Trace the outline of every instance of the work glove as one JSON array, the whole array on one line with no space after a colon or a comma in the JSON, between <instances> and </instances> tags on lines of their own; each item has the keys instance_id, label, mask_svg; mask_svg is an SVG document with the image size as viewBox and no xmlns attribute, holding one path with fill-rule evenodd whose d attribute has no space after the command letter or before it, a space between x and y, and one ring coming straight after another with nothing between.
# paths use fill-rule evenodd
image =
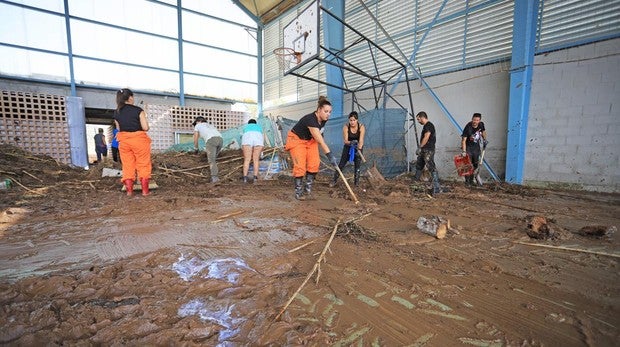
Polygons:
<instances>
[{"instance_id":1,"label":"work glove","mask_svg":"<svg viewBox=\"0 0 620 347\"><path fill-rule=\"evenodd\" d=\"M486 148L488 144L488 141L486 139L484 140L483 141L483 149L487 149Z\"/></svg>"},{"instance_id":2,"label":"work glove","mask_svg":"<svg viewBox=\"0 0 620 347\"><path fill-rule=\"evenodd\" d=\"M419 156L421 152L421 149L419 148L417 148L415 152L416 155Z\"/></svg>"},{"instance_id":3,"label":"work glove","mask_svg":"<svg viewBox=\"0 0 620 347\"><path fill-rule=\"evenodd\" d=\"M354 140L352 142L351 140L349 145L352 147L357 148L358 144L358 141Z\"/></svg>"},{"instance_id":4,"label":"work glove","mask_svg":"<svg viewBox=\"0 0 620 347\"><path fill-rule=\"evenodd\" d=\"M338 162L335 156L330 152L328 153L326 153L326 155L328 159L333 166L337 166L338 164Z\"/></svg>"},{"instance_id":5,"label":"work glove","mask_svg":"<svg viewBox=\"0 0 620 347\"><path fill-rule=\"evenodd\" d=\"M467 156L467 152L466 151L462 151L461 155L462 157L466 157Z\"/></svg>"}]
</instances>

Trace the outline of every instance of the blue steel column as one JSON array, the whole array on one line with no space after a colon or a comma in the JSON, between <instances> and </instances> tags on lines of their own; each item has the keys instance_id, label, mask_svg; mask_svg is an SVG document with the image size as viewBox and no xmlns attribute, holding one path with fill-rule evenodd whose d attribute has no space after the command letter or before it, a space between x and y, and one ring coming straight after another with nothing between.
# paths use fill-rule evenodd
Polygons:
<instances>
[{"instance_id":1,"label":"blue steel column","mask_svg":"<svg viewBox=\"0 0 620 347\"><path fill-rule=\"evenodd\" d=\"M66 98L67 124L69 132L69 138L71 161L73 165L87 169L89 167L87 149L85 107L81 97L70 96Z\"/></svg>"},{"instance_id":2,"label":"blue steel column","mask_svg":"<svg viewBox=\"0 0 620 347\"><path fill-rule=\"evenodd\" d=\"M263 55L263 27L261 23L257 23L257 69L257 106L258 118L263 117Z\"/></svg>"},{"instance_id":3,"label":"blue steel column","mask_svg":"<svg viewBox=\"0 0 620 347\"><path fill-rule=\"evenodd\" d=\"M326 70L327 96L332 104L332 118L343 117L343 101L344 91L340 88L333 87L330 85L343 87L343 78L341 68L327 63L325 67ZM323 16L324 41L327 48L331 51L339 51L344 49L344 25L330 16ZM329 9L334 14L340 18L344 18L344 1L340 0L322 0L322 6ZM342 65L342 60L336 63ZM333 56L327 59L335 59Z\"/></svg>"},{"instance_id":4,"label":"blue steel column","mask_svg":"<svg viewBox=\"0 0 620 347\"><path fill-rule=\"evenodd\" d=\"M512 57L510 76L510 84L506 160L506 183L523 184L523 178L528 120L535 47L539 0L522 0L514 2Z\"/></svg>"},{"instance_id":5,"label":"blue steel column","mask_svg":"<svg viewBox=\"0 0 620 347\"><path fill-rule=\"evenodd\" d=\"M68 51L68 55L70 76L70 80L71 96L77 96L75 79L74 72L73 58L72 45L72 40L70 26L70 13L69 9L68 0L64 0L64 8L65 14L64 12L66 30L66 34Z\"/></svg>"},{"instance_id":6,"label":"blue steel column","mask_svg":"<svg viewBox=\"0 0 620 347\"><path fill-rule=\"evenodd\" d=\"M184 89L184 79L183 56L183 46L182 23L182 3L181 5L182 0L177 0L177 5L178 31L177 35L178 47L179 69L178 74L179 72L179 106L185 106Z\"/></svg>"}]
</instances>

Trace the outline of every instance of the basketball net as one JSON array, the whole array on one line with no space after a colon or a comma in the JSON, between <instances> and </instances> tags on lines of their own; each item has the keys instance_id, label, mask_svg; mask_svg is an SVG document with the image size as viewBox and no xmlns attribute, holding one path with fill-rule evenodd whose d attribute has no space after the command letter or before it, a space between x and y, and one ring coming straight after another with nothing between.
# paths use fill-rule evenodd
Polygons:
<instances>
[{"instance_id":1,"label":"basketball net","mask_svg":"<svg viewBox=\"0 0 620 347\"><path fill-rule=\"evenodd\" d=\"M296 52L294 49L286 47L279 47L273 50L273 54L274 53L278 62L280 69L283 73L291 68L291 64L297 64L301 63L302 56L302 52Z\"/></svg>"}]
</instances>

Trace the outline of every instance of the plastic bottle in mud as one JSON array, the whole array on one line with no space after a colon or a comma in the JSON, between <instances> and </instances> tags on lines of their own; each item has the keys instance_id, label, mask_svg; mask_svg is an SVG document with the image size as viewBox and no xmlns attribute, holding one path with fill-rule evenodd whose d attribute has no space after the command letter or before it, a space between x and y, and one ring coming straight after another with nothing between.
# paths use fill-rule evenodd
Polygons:
<instances>
[{"instance_id":1,"label":"plastic bottle in mud","mask_svg":"<svg viewBox=\"0 0 620 347\"><path fill-rule=\"evenodd\" d=\"M8 178L4 179L3 178L0 182L0 190L6 190L10 189L12 185L12 181Z\"/></svg>"}]
</instances>

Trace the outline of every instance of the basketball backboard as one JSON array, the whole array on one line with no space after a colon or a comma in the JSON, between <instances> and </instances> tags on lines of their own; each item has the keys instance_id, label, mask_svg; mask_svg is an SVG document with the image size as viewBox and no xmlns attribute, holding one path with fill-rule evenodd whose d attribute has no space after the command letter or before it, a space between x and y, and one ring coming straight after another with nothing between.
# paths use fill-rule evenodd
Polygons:
<instances>
[{"instance_id":1,"label":"basketball backboard","mask_svg":"<svg viewBox=\"0 0 620 347\"><path fill-rule=\"evenodd\" d=\"M293 49L296 54L289 54L283 57L285 59L284 72L284 76L316 57L319 53L319 46L320 42L319 37L319 1L317 0L310 4L302 11L287 25L283 28L283 47Z\"/></svg>"}]
</instances>

